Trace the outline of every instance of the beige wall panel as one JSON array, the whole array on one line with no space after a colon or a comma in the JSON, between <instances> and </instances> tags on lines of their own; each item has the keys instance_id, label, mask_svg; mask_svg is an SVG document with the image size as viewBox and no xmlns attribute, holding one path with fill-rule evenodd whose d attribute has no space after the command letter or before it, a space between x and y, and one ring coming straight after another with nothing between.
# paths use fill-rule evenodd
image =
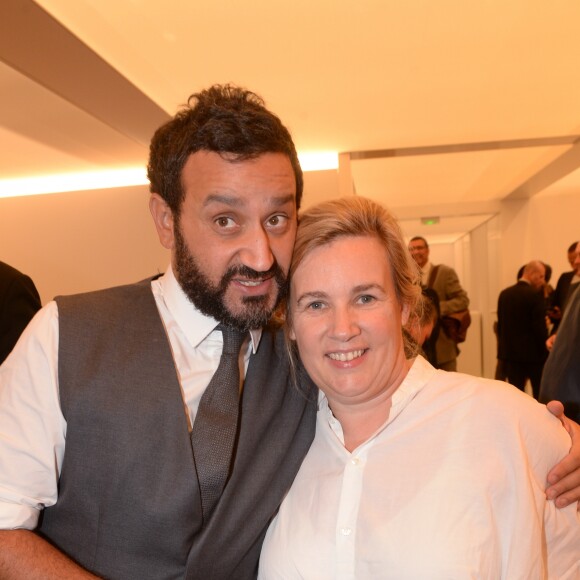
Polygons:
<instances>
[{"instance_id":1,"label":"beige wall panel","mask_svg":"<svg viewBox=\"0 0 580 580\"><path fill-rule=\"evenodd\" d=\"M124 188L0 199L0 259L29 274L35 280L44 304L56 295L80 292L131 282L164 270L170 261L169 254L159 243L148 208L148 191L146 187Z\"/></svg>"}]
</instances>

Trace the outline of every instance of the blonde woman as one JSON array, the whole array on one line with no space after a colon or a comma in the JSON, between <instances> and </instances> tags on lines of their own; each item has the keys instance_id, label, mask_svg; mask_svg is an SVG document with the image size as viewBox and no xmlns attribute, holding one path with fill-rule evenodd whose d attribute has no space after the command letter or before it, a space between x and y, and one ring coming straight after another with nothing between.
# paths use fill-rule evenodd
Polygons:
<instances>
[{"instance_id":1,"label":"blonde woman","mask_svg":"<svg viewBox=\"0 0 580 580\"><path fill-rule=\"evenodd\" d=\"M405 359L402 329L419 295L414 268L395 219L377 203L356 197L320 204L301 216L291 271L291 287L288 305L288 334L308 374L320 389L316 436L307 457L268 532L263 547L259 577L266 579L467 579L501 579L580 578L580 523L575 504L559 511L544 493L547 470L568 453L570 438L559 422L532 398L504 383L436 370L424 358Z\"/></svg>"}]
</instances>

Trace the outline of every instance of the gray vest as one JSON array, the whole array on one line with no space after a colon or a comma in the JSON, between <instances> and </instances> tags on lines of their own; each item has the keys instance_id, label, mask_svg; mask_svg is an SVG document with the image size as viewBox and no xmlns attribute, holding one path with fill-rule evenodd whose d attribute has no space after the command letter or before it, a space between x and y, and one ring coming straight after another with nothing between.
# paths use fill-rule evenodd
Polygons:
<instances>
[{"instance_id":1,"label":"gray vest","mask_svg":"<svg viewBox=\"0 0 580 580\"><path fill-rule=\"evenodd\" d=\"M45 509L37 531L88 570L109 579L242 579L255 577L261 544L269 521L294 477L313 438L316 408L311 384L308 397L292 385L282 334L264 331L257 354L252 356L244 385L238 441L233 472L209 524L201 531L201 508L198 484L181 392L171 352L148 281L142 283L80 295L57 298L59 313L59 384L61 409L67 422L66 446L56 505Z\"/></svg>"}]
</instances>

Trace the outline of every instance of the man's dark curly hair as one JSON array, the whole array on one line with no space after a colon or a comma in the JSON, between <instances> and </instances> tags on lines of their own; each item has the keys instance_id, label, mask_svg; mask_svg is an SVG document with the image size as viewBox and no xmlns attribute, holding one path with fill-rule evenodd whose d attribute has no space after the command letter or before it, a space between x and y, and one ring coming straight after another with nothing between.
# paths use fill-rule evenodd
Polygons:
<instances>
[{"instance_id":1,"label":"man's dark curly hair","mask_svg":"<svg viewBox=\"0 0 580 580\"><path fill-rule=\"evenodd\" d=\"M175 215L179 216L184 194L181 181L181 172L189 156L200 150L215 152L223 155L232 153L235 158L233 162L255 158L266 153L282 153L288 156L295 174L296 184L296 204L299 209L303 188L303 177L296 150L289 132L277 116L266 109L263 99L254 93L239 87L227 84L213 86L189 97L188 104L169 121L156 131L151 141L148 168L150 191L158 194L164 199Z\"/></svg>"}]
</instances>

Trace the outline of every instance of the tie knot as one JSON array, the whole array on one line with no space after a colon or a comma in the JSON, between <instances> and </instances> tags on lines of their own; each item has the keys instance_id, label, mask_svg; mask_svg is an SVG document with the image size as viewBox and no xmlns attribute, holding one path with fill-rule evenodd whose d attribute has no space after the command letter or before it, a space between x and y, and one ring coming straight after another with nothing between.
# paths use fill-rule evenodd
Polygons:
<instances>
[{"instance_id":1,"label":"tie knot","mask_svg":"<svg viewBox=\"0 0 580 580\"><path fill-rule=\"evenodd\" d=\"M217 330L221 330L223 338L223 354L235 355L239 355L241 347L246 337L246 332L241 332L231 327L229 327L221 324L217 326Z\"/></svg>"}]
</instances>

